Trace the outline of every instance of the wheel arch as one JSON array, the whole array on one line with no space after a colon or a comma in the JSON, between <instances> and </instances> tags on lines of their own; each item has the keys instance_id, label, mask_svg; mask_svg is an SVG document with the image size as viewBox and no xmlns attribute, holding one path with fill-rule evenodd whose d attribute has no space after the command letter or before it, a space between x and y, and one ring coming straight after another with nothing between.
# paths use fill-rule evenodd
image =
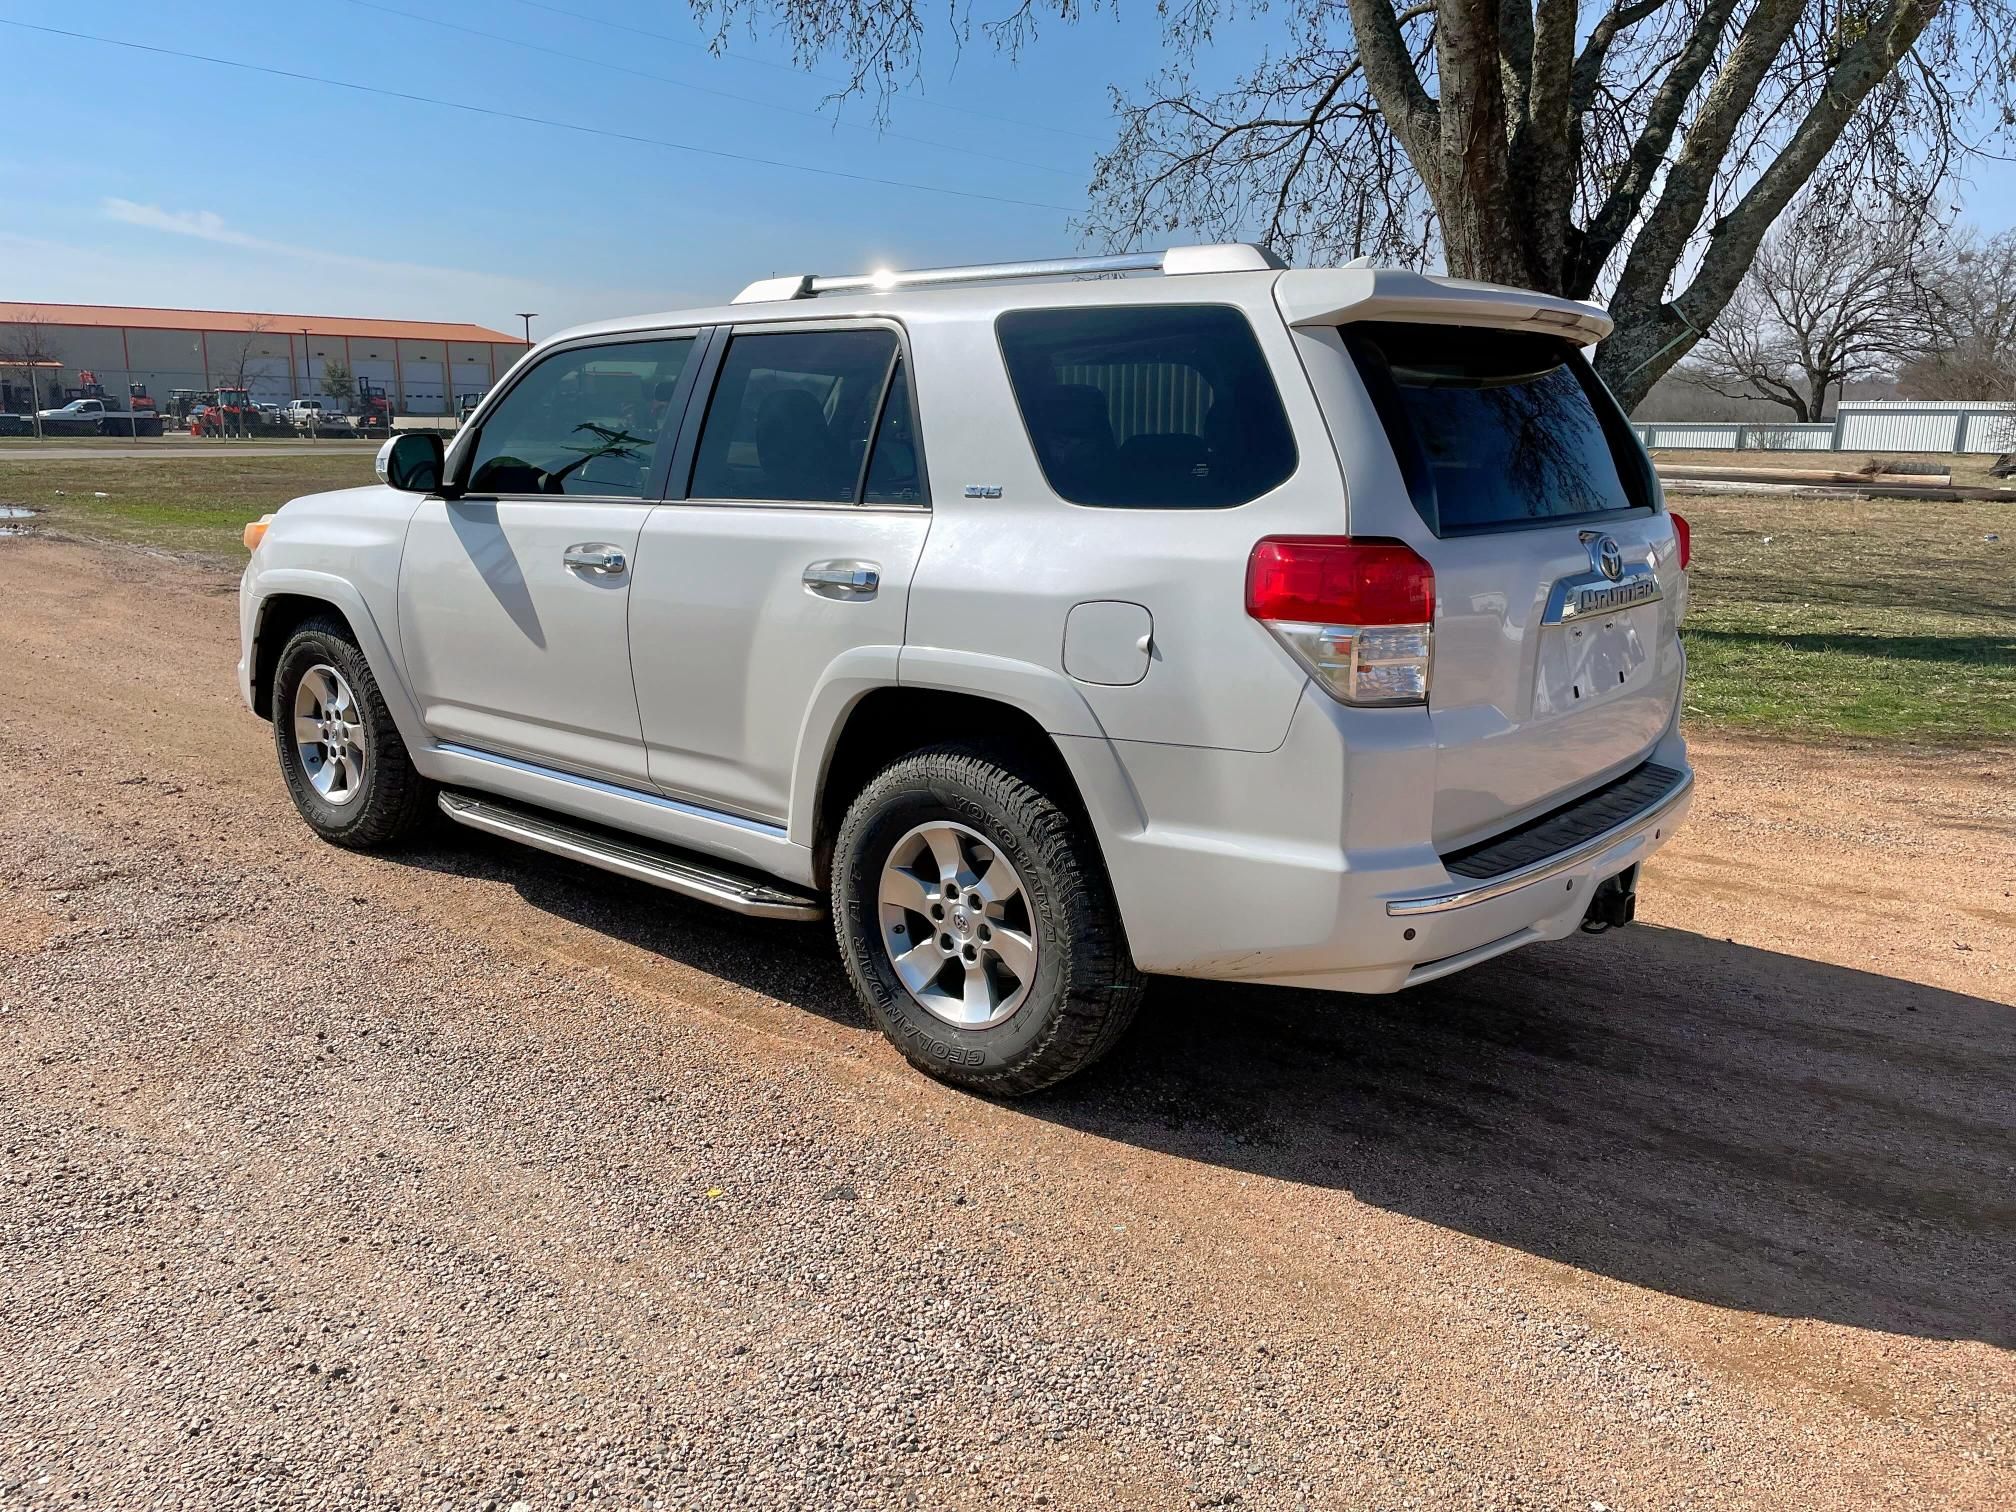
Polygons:
<instances>
[{"instance_id":1,"label":"wheel arch","mask_svg":"<svg viewBox=\"0 0 2016 1512\"><path fill-rule=\"evenodd\" d=\"M350 582L331 574L295 569L280 569L262 573L258 582L259 598L253 612L249 673L251 707L260 717L271 720L274 672L282 649L293 632L309 620L324 616L340 620L367 661L408 751L424 750L428 740L416 706L407 690L398 660L362 594Z\"/></svg>"},{"instance_id":2,"label":"wheel arch","mask_svg":"<svg viewBox=\"0 0 2016 1512\"><path fill-rule=\"evenodd\" d=\"M953 742L978 741L1011 753L1020 768L1080 821L1104 863L1104 837L1118 827L1139 828L1139 810L1112 749L1106 740L1058 740L1033 711L1005 699L962 690L887 684L863 690L841 715L820 761L808 803L793 805L793 839L811 848L815 883L823 889L829 884L833 840L850 801L876 772L910 752Z\"/></svg>"},{"instance_id":3,"label":"wheel arch","mask_svg":"<svg viewBox=\"0 0 2016 1512\"><path fill-rule=\"evenodd\" d=\"M354 641L356 632L340 605L326 599L298 593L274 593L261 602L253 639L252 706L255 713L270 721L273 716L273 686L279 655L286 642L300 626L315 618L333 617L342 623Z\"/></svg>"}]
</instances>

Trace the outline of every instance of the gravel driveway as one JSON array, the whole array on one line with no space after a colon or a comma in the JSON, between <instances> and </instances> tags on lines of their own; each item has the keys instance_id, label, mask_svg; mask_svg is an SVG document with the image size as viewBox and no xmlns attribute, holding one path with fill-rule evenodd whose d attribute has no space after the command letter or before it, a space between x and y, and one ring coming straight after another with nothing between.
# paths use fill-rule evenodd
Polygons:
<instances>
[{"instance_id":1,"label":"gravel driveway","mask_svg":"<svg viewBox=\"0 0 2016 1512\"><path fill-rule=\"evenodd\" d=\"M1076 1507L2000 1507L2016 1502L2016 1058L2016 791L2007 757L1912 759L1708 741L1693 825L1647 876L1643 927L1529 950L1391 1000L1157 983L1131 1039L1094 1074L1041 1101L995 1106L914 1075L856 1013L824 927L753 923L461 832L393 860L319 845L287 805L264 727L235 702L235 583L208 569L27 537L0 547L0 1507Z\"/></svg>"}]
</instances>

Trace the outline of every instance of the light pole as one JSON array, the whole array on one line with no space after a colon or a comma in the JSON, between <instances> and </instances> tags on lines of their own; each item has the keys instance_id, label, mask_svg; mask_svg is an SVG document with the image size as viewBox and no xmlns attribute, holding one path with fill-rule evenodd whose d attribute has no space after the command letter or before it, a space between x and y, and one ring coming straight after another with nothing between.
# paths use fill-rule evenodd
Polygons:
<instances>
[{"instance_id":1,"label":"light pole","mask_svg":"<svg viewBox=\"0 0 2016 1512\"><path fill-rule=\"evenodd\" d=\"M304 327L301 332L303 340L302 345L302 355L303 389L307 387L312 377L311 360L308 347L309 337L309 328ZM311 447L318 439L319 426L315 418L311 415L308 428ZM304 393L301 397L304 399L308 396Z\"/></svg>"},{"instance_id":2,"label":"light pole","mask_svg":"<svg viewBox=\"0 0 2016 1512\"><path fill-rule=\"evenodd\" d=\"M525 341L528 347L531 343L530 330L530 320L540 312L515 312L525 323L524 329Z\"/></svg>"}]
</instances>

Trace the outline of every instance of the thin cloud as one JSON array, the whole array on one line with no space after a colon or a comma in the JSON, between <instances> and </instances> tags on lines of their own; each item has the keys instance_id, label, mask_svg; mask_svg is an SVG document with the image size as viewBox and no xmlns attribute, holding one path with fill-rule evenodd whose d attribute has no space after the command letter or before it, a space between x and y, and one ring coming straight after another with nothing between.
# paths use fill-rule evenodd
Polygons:
<instances>
[{"instance_id":1,"label":"thin cloud","mask_svg":"<svg viewBox=\"0 0 2016 1512\"><path fill-rule=\"evenodd\" d=\"M223 217L209 210L173 210L109 196L101 201L101 213L108 219L149 230L242 248L299 261L338 266L390 277L423 277L481 281L500 289L533 291L537 286L528 281L473 270L377 259L320 248L290 244L259 237L231 226Z\"/></svg>"},{"instance_id":2,"label":"thin cloud","mask_svg":"<svg viewBox=\"0 0 2016 1512\"><path fill-rule=\"evenodd\" d=\"M7 249L10 281L56 301L198 304L219 308L262 307L312 309L328 303L331 270L360 275L344 281L345 289L368 288L371 313L435 319L465 318L502 329L517 327L499 313L523 309L545 311L541 333L612 315L711 302L698 291L567 287L502 273L387 260L277 241L241 229L213 210L172 208L115 197L99 199L96 218L186 243L186 255L172 255L166 246L142 265L108 245L77 246L36 240L0 229L0 249ZM229 246L257 256L223 259L201 250L204 244Z\"/></svg>"},{"instance_id":3,"label":"thin cloud","mask_svg":"<svg viewBox=\"0 0 2016 1512\"><path fill-rule=\"evenodd\" d=\"M137 226L214 242L262 250L299 251L232 229L219 215L207 210L173 211L116 197L108 197L101 202L102 213L110 219Z\"/></svg>"}]
</instances>

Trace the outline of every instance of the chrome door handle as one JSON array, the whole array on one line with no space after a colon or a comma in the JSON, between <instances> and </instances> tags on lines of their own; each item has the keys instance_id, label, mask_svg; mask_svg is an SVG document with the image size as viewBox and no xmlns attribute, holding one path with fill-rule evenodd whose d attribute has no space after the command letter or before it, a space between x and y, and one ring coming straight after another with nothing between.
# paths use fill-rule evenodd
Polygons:
<instances>
[{"instance_id":1,"label":"chrome door handle","mask_svg":"<svg viewBox=\"0 0 2016 1512\"><path fill-rule=\"evenodd\" d=\"M807 566L802 576L807 590L817 595L843 601L857 601L874 597L879 589L879 569L876 563L850 560L819 561Z\"/></svg>"},{"instance_id":2,"label":"chrome door handle","mask_svg":"<svg viewBox=\"0 0 2016 1512\"><path fill-rule=\"evenodd\" d=\"M568 569L579 569L607 576L621 575L627 568L627 557L621 548L609 543L581 543L567 547L563 555L563 562Z\"/></svg>"}]
</instances>

